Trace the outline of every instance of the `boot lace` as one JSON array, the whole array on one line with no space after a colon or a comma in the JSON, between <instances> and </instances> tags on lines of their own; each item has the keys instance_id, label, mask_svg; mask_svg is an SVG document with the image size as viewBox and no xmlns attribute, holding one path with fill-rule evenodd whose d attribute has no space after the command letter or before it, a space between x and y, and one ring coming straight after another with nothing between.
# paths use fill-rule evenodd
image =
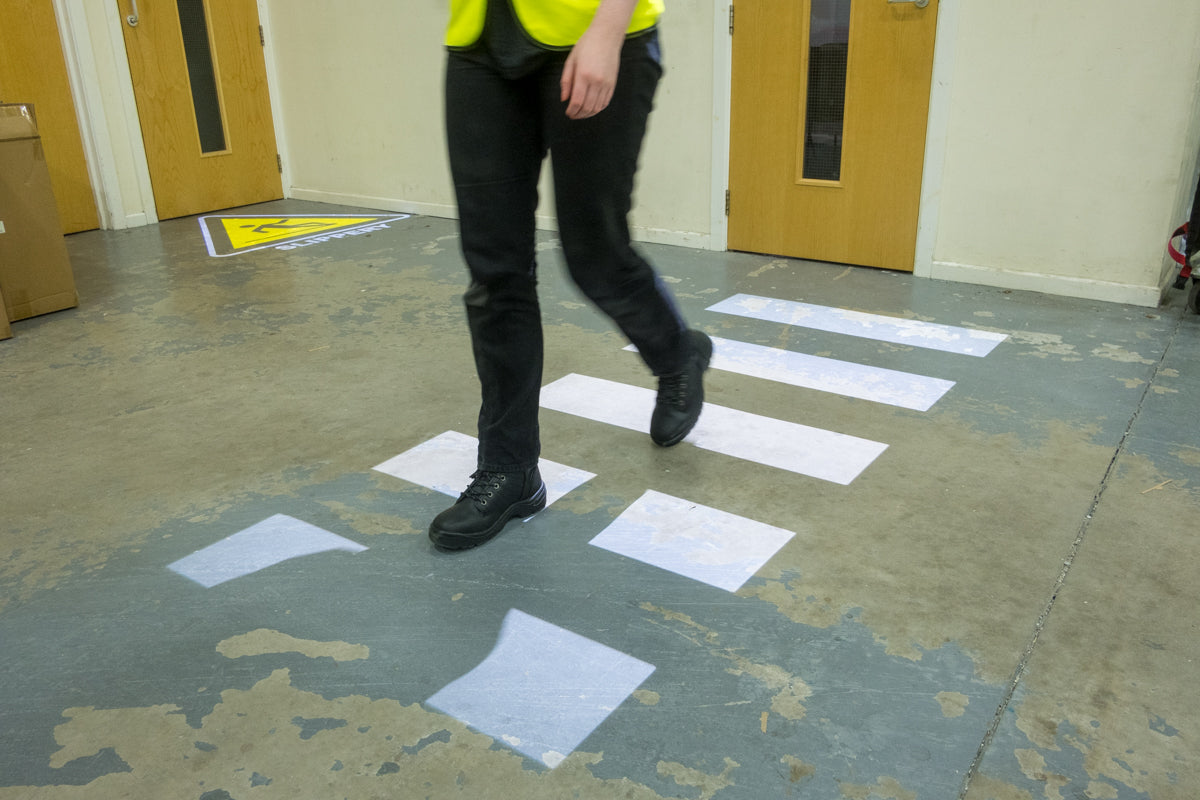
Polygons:
<instances>
[{"instance_id":1,"label":"boot lace","mask_svg":"<svg viewBox=\"0 0 1200 800\"><path fill-rule=\"evenodd\" d=\"M459 499L469 499L481 506L486 506L488 502L507 480L507 474L480 470L471 474L472 481Z\"/></svg>"},{"instance_id":2,"label":"boot lace","mask_svg":"<svg viewBox=\"0 0 1200 800\"><path fill-rule=\"evenodd\" d=\"M660 377L657 398L657 404L671 406L684 411L687 406L687 401L689 394L689 379L686 371L673 375Z\"/></svg>"}]
</instances>

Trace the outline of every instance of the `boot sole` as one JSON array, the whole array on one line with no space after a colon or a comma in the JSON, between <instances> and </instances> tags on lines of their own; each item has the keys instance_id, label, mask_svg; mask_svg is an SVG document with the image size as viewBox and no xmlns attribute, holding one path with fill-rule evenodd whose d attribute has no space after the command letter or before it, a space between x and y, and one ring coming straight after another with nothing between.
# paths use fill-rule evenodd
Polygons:
<instances>
[{"instance_id":1,"label":"boot sole","mask_svg":"<svg viewBox=\"0 0 1200 800\"><path fill-rule=\"evenodd\" d=\"M523 519L533 516L546 507L546 487L544 481L538 491L529 499L517 502L508 508L492 526L480 532L466 533L443 531L430 527L429 537L437 549L452 551L468 549L481 545L499 534L506 524L514 519Z\"/></svg>"}]
</instances>

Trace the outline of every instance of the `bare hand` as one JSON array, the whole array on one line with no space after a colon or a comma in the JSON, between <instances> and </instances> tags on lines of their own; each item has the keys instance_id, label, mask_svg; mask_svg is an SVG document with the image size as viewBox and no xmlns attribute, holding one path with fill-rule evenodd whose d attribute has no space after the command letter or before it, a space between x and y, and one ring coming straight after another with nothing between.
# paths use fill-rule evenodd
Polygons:
<instances>
[{"instance_id":1,"label":"bare hand","mask_svg":"<svg viewBox=\"0 0 1200 800\"><path fill-rule=\"evenodd\" d=\"M566 114L568 118L577 120L594 116L606 108L613 96L620 65L620 53L624 41L623 30L618 37L590 27L573 48L565 62L561 82L561 101L568 103Z\"/></svg>"}]
</instances>

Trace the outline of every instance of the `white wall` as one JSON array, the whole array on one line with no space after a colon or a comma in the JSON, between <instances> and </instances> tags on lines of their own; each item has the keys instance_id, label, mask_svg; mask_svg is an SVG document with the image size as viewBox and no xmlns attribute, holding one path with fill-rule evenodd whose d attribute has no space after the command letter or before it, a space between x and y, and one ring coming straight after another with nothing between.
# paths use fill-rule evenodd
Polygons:
<instances>
[{"instance_id":1,"label":"white wall","mask_svg":"<svg viewBox=\"0 0 1200 800\"><path fill-rule=\"evenodd\" d=\"M1002 2L965 2L958 4L940 202L931 276L1154 305L1165 280L1165 242L1171 230L1186 217L1200 132L1200 93L1200 4L1192 0L1140 0L1135 4L1113 0L1006 0Z\"/></svg>"},{"instance_id":2,"label":"white wall","mask_svg":"<svg viewBox=\"0 0 1200 800\"><path fill-rule=\"evenodd\" d=\"M941 53L935 76L931 149L922 225L928 252L918 275L1155 306L1170 277L1164 246L1167 233L1183 217L1199 147L1200 5L1192 0L1144 0L1135 6L1115 0L1007 0L1003 3L942 0ZM454 215L442 141L441 102L443 0L399 4L373 0L353 0L336 7L308 0L267 0L293 196L436 214ZM714 46L721 0L673 0L662 28L667 69L642 160L633 222L638 238L703 247L724 247L723 222L712 213L713 200L725 187L723 83L728 79L727 55ZM545 201L542 224L553 224Z\"/></svg>"},{"instance_id":3,"label":"white wall","mask_svg":"<svg viewBox=\"0 0 1200 800\"><path fill-rule=\"evenodd\" d=\"M291 188L284 186L288 196L376 206L387 209L453 215L453 202L442 141L441 101L442 53L440 31L444 24L443 0L316 2L312 0L268 0L266 20L272 45L275 99L281 118L276 120Z\"/></svg>"},{"instance_id":4,"label":"white wall","mask_svg":"<svg viewBox=\"0 0 1200 800\"><path fill-rule=\"evenodd\" d=\"M1155 306L1173 274L1165 253L1166 236L1186 215L1195 179L1200 139L1200 4L1193 0L1004 0L941 0L917 275ZM258 0L268 36L268 61L288 196L439 215L455 215L443 141L441 85L446 0L348 0L336 4L314 0ZM728 47L723 18L729 0L670 0L662 37L667 70L643 155L633 217L635 235L644 240L724 249L724 219L715 211L727 174ZM84 0L55 0L77 43L85 110L105 163L104 199L115 228L154 219L114 2L100 12Z\"/></svg>"},{"instance_id":5,"label":"white wall","mask_svg":"<svg viewBox=\"0 0 1200 800\"><path fill-rule=\"evenodd\" d=\"M276 102L280 109L290 197L446 216L456 214L444 148L442 84L445 54L441 43L447 8L446 0L417 0L403 3L361 0L333 4L314 0L267 0L267 17L274 58ZM633 222L641 237L704 247L710 226L712 67L712 0L679 0L672 3L662 39L668 73L660 89L639 177ZM552 224L547 182L543 181L543 225Z\"/></svg>"}]
</instances>

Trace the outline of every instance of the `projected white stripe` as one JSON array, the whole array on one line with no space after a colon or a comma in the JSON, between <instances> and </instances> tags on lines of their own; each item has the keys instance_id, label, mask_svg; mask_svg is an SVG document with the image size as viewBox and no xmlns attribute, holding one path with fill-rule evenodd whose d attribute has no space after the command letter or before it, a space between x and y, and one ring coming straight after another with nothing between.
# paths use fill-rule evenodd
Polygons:
<instances>
[{"instance_id":1,"label":"projected white stripe","mask_svg":"<svg viewBox=\"0 0 1200 800\"><path fill-rule=\"evenodd\" d=\"M743 294L738 294L709 307L711 311L899 344L980 357L986 356L1001 342L1008 338L1004 334L892 317Z\"/></svg>"},{"instance_id":2,"label":"projected white stripe","mask_svg":"<svg viewBox=\"0 0 1200 800\"><path fill-rule=\"evenodd\" d=\"M714 352L710 366L716 369L820 391L926 412L955 384L951 381L798 353L786 350L713 337ZM625 350L637 350L631 344Z\"/></svg>"},{"instance_id":3,"label":"projected white stripe","mask_svg":"<svg viewBox=\"0 0 1200 800\"><path fill-rule=\"evenodd\" d=\"M447 431L400 454L374 467L378 471L456 498L466 488L470 475L476 470L478 441L475 437L451 431ZM544 459L539 459L539 470L547 489L547 506L551 504L592 478L596 474Z\"/></svg>"},{"instance_id":4,"label":"projected white stripe","mask_svg":"<svg viewBox=\"0 0 1200 800\"><path fill-rule=\"evenodd\" d=\"M357 553L368 549L362 545L300 520L281 514L277 514L267 519L168 565L169 569L208 588L258 571L294 558L335 550Z\"/></svg>"},{"instance_id":5,"label":"projected white stripe","mask_svg":"<svg viewBox=\"0 0 1200 800\"><path fill-rule=\"evenodd\" d=\"M850 483L887 448L885 444L706 403L699 422L685 440L701 448L845 485ZM656 397L653 390L575 374L571 374L544 387L541 393L541 405L547 408L641 432L647 432Z\"/></svg>"},{"instance_id":6,"label":"projected white stripe","mask_svg":"<svg viewBox=\"0 0 1200 800\"><path fill-rule=\"evenodd\" d=\"M506 614L496 645L483 662L430 697L426 703L553 769L561 763L654 672L655 666L515 609Z\"/></svg>"},{"instance_id":7,"label":"projected white stripe","mask_svg":"<svg viewBox=\"0 0 1200 800\"><path fill-rule=\"evenodd\" d=\"M757 572L794 536L793 532L651 490L647 492L589 543L593 545L731 592L736 591Z\"/></svg>"}]
</instances>

